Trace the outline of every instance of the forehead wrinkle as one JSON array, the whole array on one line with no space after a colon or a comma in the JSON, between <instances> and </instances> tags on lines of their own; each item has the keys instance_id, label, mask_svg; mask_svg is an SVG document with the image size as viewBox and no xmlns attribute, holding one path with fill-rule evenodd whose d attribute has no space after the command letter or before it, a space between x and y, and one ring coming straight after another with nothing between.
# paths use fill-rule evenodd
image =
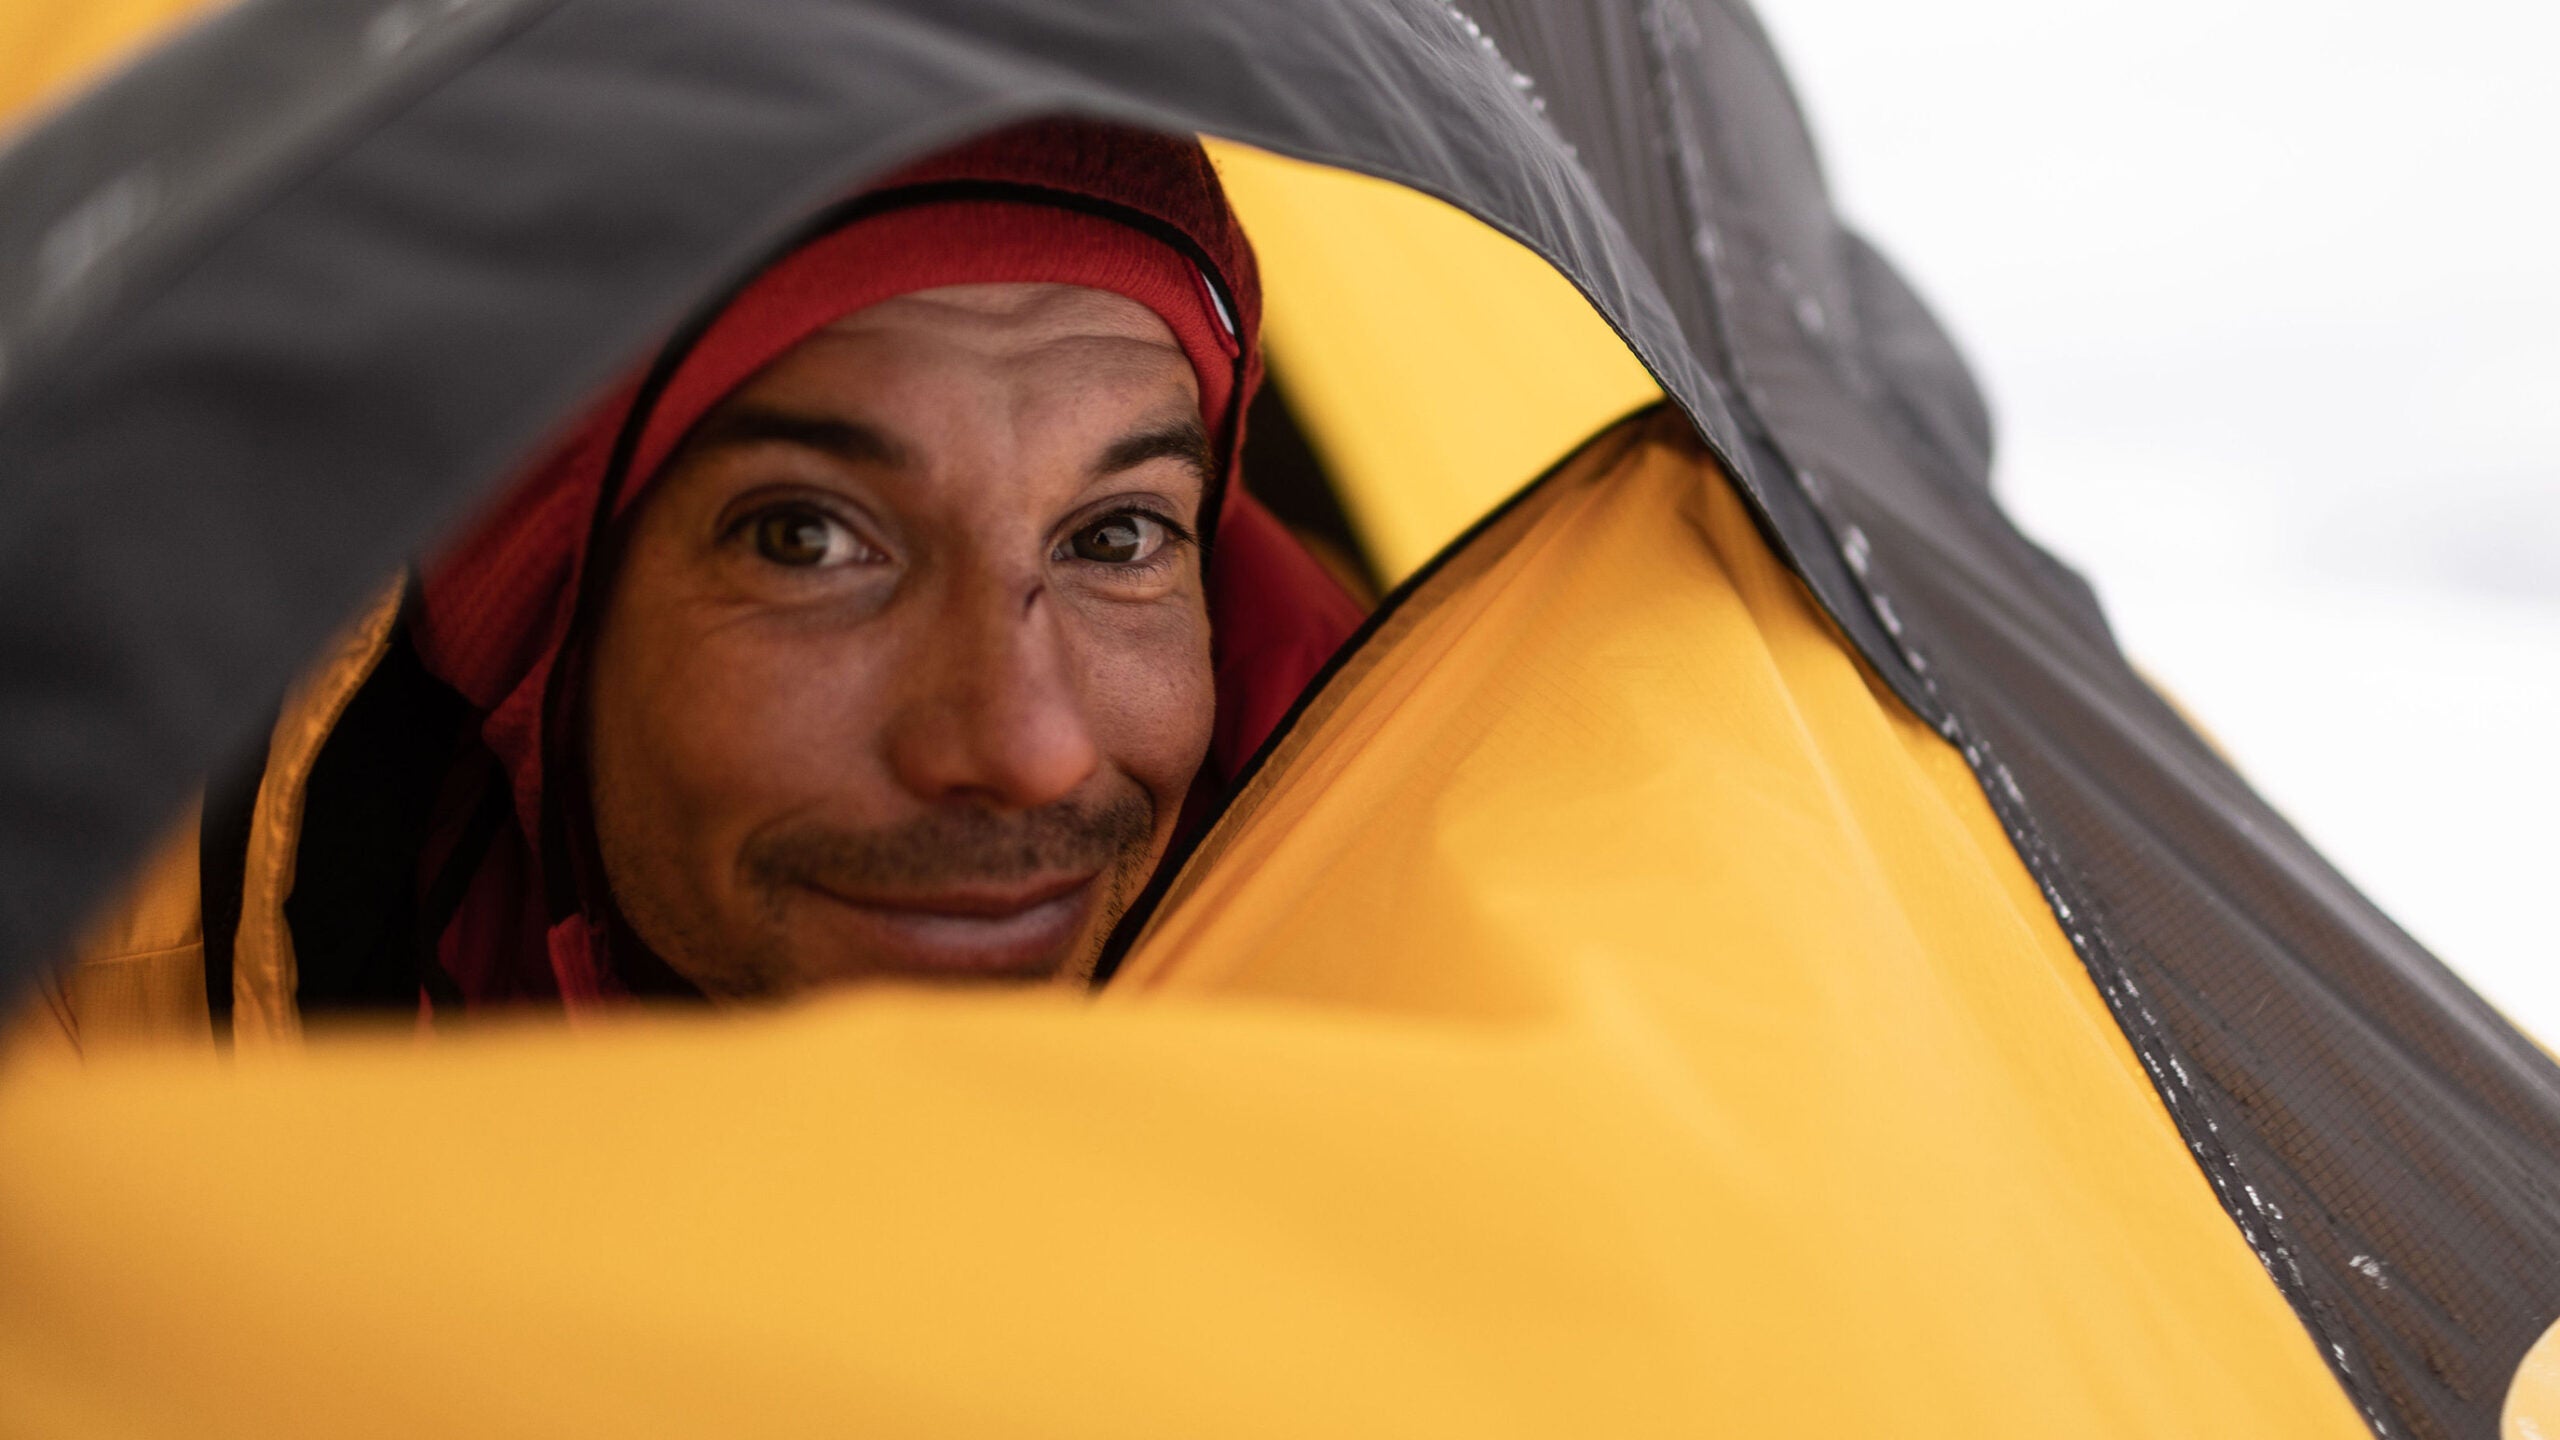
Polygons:
<instances>
[{"instance_id":1,"label":"forehead wrinkle","mask_svg":"<svg viewBox=\"0 0 2560 1440\"><path fill-rule=\"evenodd\" d=\"M1110 380L1144 381L1161 376L1182 381L1184 390L1197 394L1197 383L1186 352L1168 334L1163 337L1097 333L1083 329L1028 329L1019 326L947 327L921 325L856 325L839 321L818 337L854 343L880 342L914 350L914 358L933 363L957 362L980 367L1012 384L1057 370Z\"/></svg>"},{"instance_id":2,"label":"forehead wrinkle","mask_svg":"<svg viewBox=\"0 0 2560 1440\"><path fill-rule=\"evenodd\" d=\"M1067 284L1041 283L996 283L939 287L890 298L833 321L826 330L849 335L878 331L919 332L991 353L1019 353L1066 339L1116 340L1148 344L1182 356L1181 345L1164 319L1144 304L1114 292Z\"/></svg>"}]
</instances>

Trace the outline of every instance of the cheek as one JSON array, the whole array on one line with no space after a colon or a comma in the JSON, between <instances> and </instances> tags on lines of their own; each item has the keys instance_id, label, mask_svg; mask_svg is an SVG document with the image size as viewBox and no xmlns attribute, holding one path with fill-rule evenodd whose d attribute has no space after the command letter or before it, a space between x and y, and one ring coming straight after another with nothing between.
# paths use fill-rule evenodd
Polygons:
<instances>
[{"instance_id":1,"label":"cheek","mask_svg":"<svg viewBox=\"0 0 2560 1440\"><path fill-rule=\"evenodd\" d=\"M880 691L869 655L840 628L785 623L652 579L644 570L620 586L599 639L590 688L590 752L598 803L641 813L660 829L659 846L721 857L749 832L779 815L843 797L862 788L866 750L857 739L871 721L863 702Z\"/></svg>"},{"instance_id":2,"label":"cheek","mask_svg":"<svg viewBox=\"0 0 2560 1440\"><path fill-rule=\"evenodd\" d=\"M1208 750L1215 717L1215 691L1209 623L1203 602L1195 598L1145 608L1142 614L1108 616L1098 623L1083 650L1084 694L1090 697L1099 741L1116 766L1147 789L1157 802L1159 823L1168 824Z\"/></svg>"}]
</instances>

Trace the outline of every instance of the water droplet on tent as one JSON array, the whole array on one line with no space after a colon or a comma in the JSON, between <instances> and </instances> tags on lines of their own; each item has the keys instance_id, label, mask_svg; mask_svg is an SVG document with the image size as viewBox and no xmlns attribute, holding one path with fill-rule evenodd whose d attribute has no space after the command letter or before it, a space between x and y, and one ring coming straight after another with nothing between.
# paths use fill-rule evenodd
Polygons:
<instances>
[{"instance_id":1,"label":"water droplet on tent","mask_svg":"<svg viewBox=\"0 0 2560 1440\"><path fill-rule=\"evenodd\" d=\"M39 303L56 299L86 280L102 260L141 229L158 209L160 188L156 177L147 167L137 167L105 184L61 217L45 232L35 258L35 288Z\"/></svg>"},{"instance_id":2,"label":"water droplet on tent","mask_svg":"<svg viewBox=\"0 0 2560 1440\"><path fill-rule=\"evenodd\" d=\"M399 0L376 14L363 31L361 43L369 57L378 61L388 59L408 48L436 24L474 5L478 0Z\"/></svg>"},{"instance_id":3,"label":"water droplet on tent","mask_svg":"<svg viewBox=\"0 0 2560 1440\"><path fill-rule=\"evenodd\" d=\"M1860 527L1853 524L1846 528L1842 539L1843 558L1852 572L1862 578L1866 577L1870 552L1870 542Z\"/></svg>"},{"instance_id":4,"label":"water droplet on tent","mask_svg":"<svg viewBox=\"0 0 2560 1440\"><path fill-rule=\"evenodd\" d=\"M415 5L401 3L390 6L376 14L363 30L362 45L368 55L377 60L390 58L408 47L426 29L426 21Z\"/></svg>"}]
</instances>

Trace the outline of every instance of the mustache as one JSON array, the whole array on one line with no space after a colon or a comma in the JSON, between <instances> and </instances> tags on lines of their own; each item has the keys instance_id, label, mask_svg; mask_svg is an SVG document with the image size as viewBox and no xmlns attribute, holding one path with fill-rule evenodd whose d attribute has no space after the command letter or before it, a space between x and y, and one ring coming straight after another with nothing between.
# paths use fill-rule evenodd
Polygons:
<instances>
[{"instance_id":1,"label":"mustache","mask_svg":"<svg viewBox=\"0 0 2560 1440\"><path fill-rule=\"evenodd\" d=\"M1101 870L1148 843L1155 827L1152 808L1142 796L1128 795L1096 804L1065 801L1027 811L1007 813L977 808L938 809L893 826L858 830L814 822L755 835L741 849L740 862L750 878L771 891L798 884L850 896L909 893L972 883L1008 883L1038 876Z\"/></svg>"}]
</instances>

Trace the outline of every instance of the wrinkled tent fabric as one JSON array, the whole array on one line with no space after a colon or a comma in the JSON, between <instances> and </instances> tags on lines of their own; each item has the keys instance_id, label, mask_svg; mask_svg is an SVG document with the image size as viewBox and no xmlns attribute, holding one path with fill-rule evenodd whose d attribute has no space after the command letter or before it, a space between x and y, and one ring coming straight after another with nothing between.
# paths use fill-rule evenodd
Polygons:
<instances>
[{"instance_id":1,"label":"wrinkled tent fabric","mask_svg":"<svg viewBox=\"0 0 2560 1440\"><path fill-rule=\"evenodd\" d=\"M325 632L621 366L828 194L1010 115L1066 108L1225 137L1436 194L1535 251L1582 292L1688 419L1751 520L1876 680L1964 768L2141 1084L2185 1151L2183 1179L2250 1283L2291 1306L2283 1349L2249 1301L2137 1288L2078 1297L2145 1341L2211 1317L2267 1346L2236 1399L2174 1365L2135 1395L2095 1346L2054 1393L2135 1433L2272 1433L2278 1411L2316 1434L2359 1412L2378 1434L2491 1435L2516 1366L2560 1310L2560 1079L2546 1058L2352 891L2124 666L2085 587L2014 533L1988 495L1989 426L1959 358L1886 264L1839 226L1764 38L1719 0L1235 4L573 0L345 6L252 0L198 27L23 135L0 168L0 963L29 974L257 719ZM1183 1009L1076 1019L1122 1045L1092 1085L1025 1086L1101 1064L1085 1031L991 1003L983 1016L883 1000L794 1019L769 1037L680 1035L591 1058L594 1079L698 1062L749 1094L851 1044L857 1069L816 1072L872 1100L834 1140L925 1176L938 1134L1074 1224L1040 1230L1062 1253L893 1242L855 1257L924 1285L918 1255L963 1265L961 1294L1123 1284L1126 1299L1024 1313L1097 1330L1015 1335L1013 1388L972 1400L962 1356L811 1375L776 1270L726 1309L690 1310L729 1257L704 1236L645 1276L581 1250L548 1273L505 1245L504 1192L542 1162L506 1139L515 1086L568 1081L582 1056L537 1040L429 1075L373 1052L216 1085L158 1069L4 1093L11 1261L62 1261L0 1311L10 1365L123 1339L165 1398L223 1394L156 1269L110 1263L146 1232L288 1334L417 1339L397 1323L543 1303L564 1332L612 1315L625 1376L663 1347L721 1339L715 1381L945 1428L1039 1417L1042 1395L1156 1399L1163 1429L1239 1428L1222 1395L1290 1398L1274 1429L1377 1429L1419 1414L1450 1430L1785 1426L1845 1397L1905 1433L2106 1433L2073 1414L2002 1410L1993 1336L2006 1264L1904 1287L1804 1256L1788 1305L1833 1301L1827 1335L1752 1310L1771 1272L1672 1267L1693 1290L1571 1290L1668 1260L1622 1223L1640 1200L1705 1228L1791 1180L1774 1148L1719 1181L1521 1144L1520 1120L1593 1131L1632 1115L1570 1069L1523 1083L1416 1067L1471 1035L1464 1017ZM422 1161L476 1144L485 1231L443 1235L497 1291L434 1287L449 1254L395 1256L329 1200L397 1195ZM1671 1322L1705 1304L1770 1321L1748 1377L1691 1391L1721 1332ZM1449 1191L1381 1163L1432 1135L1559 1166L1464 1168ZM176 1425L57 1369L56 1420ZM414 1144L315 1157L310 1136L369 1125L366 1102L411 1121ZM542 1206L667 1176L585 1150ZM1884 1172L1846 1221L1932 1242ZM348 1273L416 1288L322 1310L318 1277ZM1639 1315L1689 1343L1604 1360ZM1665 1122L1734 1139L1701 1086ZM1295 1184L1247 1163L1245 1152L1331 1157ZM1954 1135L1992 1122L1952 1093L1924 1111ZM1264 1063L1213 1081L1190 1068L1211 1044ZM1537 1407L1563 1395L1614 1397L1595 1426ZM1269 1321L1228 1345L1175 1313ZM1612 1063L1683 1072L1633 1030ZM788 1150L789 1114L740 1139L768 1161ZM1370 1172L1411 1183L1360 1196L1306 1188ZM2199 1236L2180 1285L2234 1273ZM1004 1231L1010 1210L954 1213L952 1236ZM1278 1385L1310 1356L1359 1383ZM1564 1237L1620 1234L1619 1272ZM1516 1322L1480 1345L1454 1338L1469 1314ZM709 1113L657 1136L718 1148ZM1712 948L1730 916L1675 915ZM1383 1198L1406 1220L1350 1236ZM2329 1367L2322 1399L2292 1387L2310 1363ZM1900 1346L1936 1367L1870 1366ZM1321 367L1315 338L1275 366Z\"/></svg>"}]
</instances>

